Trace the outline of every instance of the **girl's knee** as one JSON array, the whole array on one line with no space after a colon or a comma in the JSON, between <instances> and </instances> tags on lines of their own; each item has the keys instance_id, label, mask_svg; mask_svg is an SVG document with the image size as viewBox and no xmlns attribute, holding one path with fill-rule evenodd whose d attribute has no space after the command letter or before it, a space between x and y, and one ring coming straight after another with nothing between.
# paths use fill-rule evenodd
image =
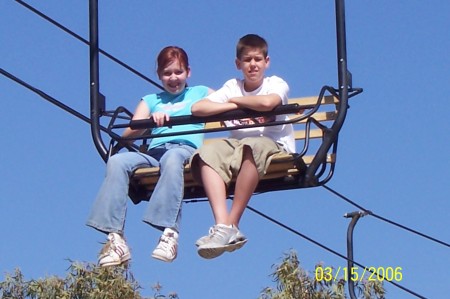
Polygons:
<instances>
[{"instance_id":1,"label":"girl's knee","mask_svg":"<svg viewBox=\"0 0 450 299\"><path fill-rule=\"evenodd\" d=\"M125 160L125 158L123 154L118 154L111 156L108 160L106 166L108 169L123 168Z\"/></svg>"},{"instance_id":2,"label":"girl's knee","mask_svg":"<svg viewBox=\"0 0 450 299\"><path fill-rule=\"evenodd\" d=\"M173 149L169 150L164 154L160 160L160 164L179 164L183 163L188 159L189 159L191 155L187 150L183 149L179 148L181 149Z\"/></svg>"},{"instance_id":3,"label":"girl's knee","mask_svg":"<svg viewBox=\"0 0 450 299\"><path fill-rule=\"evenodd\" d=\"M146 166L157 165L151 162L148 158L144 157L142 154L133 152L126 152L111 156L108 160L106 165L107 171L124 170L131 170L141 165Z\"/></svg>"}]
</instances>

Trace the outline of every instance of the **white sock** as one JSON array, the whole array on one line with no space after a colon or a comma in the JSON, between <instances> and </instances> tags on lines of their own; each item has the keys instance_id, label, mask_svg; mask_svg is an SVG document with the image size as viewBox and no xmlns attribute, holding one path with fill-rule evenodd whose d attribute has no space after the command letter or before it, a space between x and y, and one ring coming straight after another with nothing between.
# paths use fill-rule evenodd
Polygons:
<instances>
[{"instance_id":1,"label":"white sock","mask_svg":"<svg viewBox=\"0 0 450 299\"><path fill-rule=\"evenodd\" d=\"M228 228L232 228L233 226L233 225L219 224L216 225L218 226Z\"/></svg>"},{"instance_id":2,"label":"white sock","mask_svg":"<svg viewBox=\"0 0 450 299\"><path fill-rule=\"evenodd\" d=\"M178 232L173 228L165 228L164 232L162 233L166 235L172 233L177 239L178 235Z\"/></svg>"}]
</instances>

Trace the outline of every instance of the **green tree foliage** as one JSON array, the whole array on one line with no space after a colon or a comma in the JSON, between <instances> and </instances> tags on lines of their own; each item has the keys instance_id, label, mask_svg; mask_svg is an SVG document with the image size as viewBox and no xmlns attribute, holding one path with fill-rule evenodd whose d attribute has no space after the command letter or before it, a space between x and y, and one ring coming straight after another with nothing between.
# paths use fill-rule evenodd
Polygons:
<instances>
[{"instance_id":1,"label":"green tree foliage","mask_svg":"<svg viewBox=\"0 0 450 299\"><path fill-rule=\"evenodd\" d=\"M267 287L262 292L259 299L344 299L348 298L345 291L346 281L344 277L338 279L320 280L316 279L316 275L310 276L308 272L301 268L297 255L293 250L285 255L282 261L279 265L274 265L275 270L272 275L273 279L276 284L276 288ZM356 289L359 296L358 298L371 299L384 299L385 292L382 283L378 281L363 281L359 282L355 282ZM322 264L315 267L322 267Z\"/></svg>"},{"instance_id":2,"label":"green tree foliage","mask_svg":"<svg viewBox=\"0 0 450 299\"><path fill-rule=\"evenodd\" d=\"M0 299L109 299L116 298L139 299L159 299L161 298L176 299L179 297L175 293L165 296L160 294L161 286L159 283L152 287L155 292L154 297L142 297L139 292L140 287L127 267L108 267L102 268L96 265L87 263L87 264L72 262L65 279L53 276L42 279L32 280L26 281L20 270L16 269L14 274L6 274L4 281L0 282Z\"/></svg>"},{"instance_id":3,"label":"green tree foliage","mask_svg":"<svg viewBox=\"0 0 450 299\"><path fill-rule=\"evenodd\" d=\"M71 262L66 278L61 278L53 276L41 279L26 281L20 270L16 269L14 274L6 274L4 281L0 281L0 299L113 299L117 298L138 299L180 299L175 292L164 296L160 292L162 288L158 282L152 288L155 293L152 297L142 297L139 292L141 288L134 278L128 267L107 267L103 268L90 263ZM273 266L275 270L272 275L277 288L266 287L262 292L259 299L344 299L348 298L345 292L346 280L342 278L335 280L317 279L316 275L310 277L309 273L300 267L300 263L295 252L291 252L285 255L281 263ZM384 299L384 289L381 282L376 281L354 282L360 299ZM318 264L315 270L319 267L324 267Z\"/></svg>"}]
</instances>

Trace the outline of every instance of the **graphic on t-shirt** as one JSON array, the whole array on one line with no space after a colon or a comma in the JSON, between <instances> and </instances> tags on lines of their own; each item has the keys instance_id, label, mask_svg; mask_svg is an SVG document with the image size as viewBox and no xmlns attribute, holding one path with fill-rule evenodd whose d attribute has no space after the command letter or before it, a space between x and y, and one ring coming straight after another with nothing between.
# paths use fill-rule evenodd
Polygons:
<instances>
[{"instance_id":1,"label":"graphic on t-shirt","mask_svg":"<svg viewBox=\"0 0 450 299\"><path fill-rule=\"evenodd\" d=\"M226 121L225 124L228 127L234 126L251 125L258 124L262 124L275 121L276 120L276 116L261 116L263 117L247 118L235 120Z\"/></svg>"},{"instance_id":2,"label":"graphic on t-shirt","mask_svg":"<svg viewBox=\"0 0 450 299\"><path fill-rule=\"evenodd\" d=\"M170 112L174 113L184 109L186 107L187 103L185 102L173 103L175 104L168 102L170 103L164 104L162 103L157 106L159 106L157 109L165 112L169 114L170 114Z\"/></svg>"}]
</instances>

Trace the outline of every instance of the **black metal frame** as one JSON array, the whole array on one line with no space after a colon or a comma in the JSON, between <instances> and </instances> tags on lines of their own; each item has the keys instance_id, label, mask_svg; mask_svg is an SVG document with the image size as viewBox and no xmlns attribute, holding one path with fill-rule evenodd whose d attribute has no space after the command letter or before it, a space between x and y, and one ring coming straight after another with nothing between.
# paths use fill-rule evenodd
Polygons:
<instances>
[{"instance_id":1,"label":"black metal frame","mask_svg":"<svg viewBox=\"0 0 450 299\"><path fill-rule=\"evenodd\" d=\"M334 162L327 170L326 159L329 153L336 154L339 132L345 121L348 107L348 99L362 92L362 88L352 88L351 75L347 68L345 13L344 0L335 0L337 55L338 79L338 89L328 86L322 87L317 103L313 106L306 106L290 105L278 107L273 111L267 113L245 110L241 110L214 116L202 118L193 116L172 117L168 125L178 125L187 123L204 122L241 118L245 116L260 116L266 114L285 114L292 113L301 109L309 109L309 112L296 119L290 121L270 123L270 125L277 125L285 123L293 123L307 117L307 130L312 122L324 131L322 142L309 166L305 166L301 159L302 153L298 154L299 166L304 167L304 175L295 179L286 181L280 180L266 181L257 188L256 192L265 192L269 191L311 187L322 185L330 180L334 172ZM132 114L125 107L118 107L115 111L109 112L105 110L105 97L100 93L99 84L98 4L98 0L90 0L89 16L90 28L90 87L91 109L91 132L94 143L102 159L106 162L112 151L112 145L114 141L121 142L114 130L126 127L139 128L154 128L153 120L131 121ZM336 106L337 116L330 128L322 126L313 119L308 118L319 109L322 99L327 92L339 99ZM103 141L100 132L100 118L107 115L111 116L111 121L108 127L108 133L112 139L108 148ZM229 130L229 128L195 131L186 132L183 134ZM158 137L169 135L154 135L150 133L137 139L144 139ZM185 195L189 198L205 195L201 192L193 192ZM118 119L125 119L126 124L115 124Z\"/></svg>"}]
</instances>

